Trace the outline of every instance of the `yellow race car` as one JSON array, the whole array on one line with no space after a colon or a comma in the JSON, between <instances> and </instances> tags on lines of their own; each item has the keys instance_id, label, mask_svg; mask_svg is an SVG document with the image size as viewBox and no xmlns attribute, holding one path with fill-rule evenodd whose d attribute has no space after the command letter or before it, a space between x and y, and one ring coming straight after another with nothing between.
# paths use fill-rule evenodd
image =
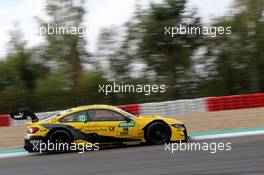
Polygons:
<instances>
[{"instance_id":1,"label":"yellow race car","mask_svg":"<svg viewBox=\"0 0 264 175\"><path fill-rule=\"evenodd\" d=\"M26 135L24 148L29 152L37 152L40 150L36 148L37 143L47 143L76 144L83 145L88 143L93 144L97 143L101 145L114 144L126 144L130 142L145 142L151 144L162 144L174 141L187 141L188 139L187 131L183 123L177 120L170 118L166 118L158 116L137 116L132 114L117 107L106 105L92 105L88 106L81 106L62 111L56 114L43 119L39 120L37 116L29 110L25 109L16 110L10 113L11 118L18 120L26 120L29 116L33 122L27 123L27 130L28 134ZM53 147L53 152L61 152L61 150L57 150L57 147ZM70 150L62 150L66 152Z\"/></svg>"}]
</instances>

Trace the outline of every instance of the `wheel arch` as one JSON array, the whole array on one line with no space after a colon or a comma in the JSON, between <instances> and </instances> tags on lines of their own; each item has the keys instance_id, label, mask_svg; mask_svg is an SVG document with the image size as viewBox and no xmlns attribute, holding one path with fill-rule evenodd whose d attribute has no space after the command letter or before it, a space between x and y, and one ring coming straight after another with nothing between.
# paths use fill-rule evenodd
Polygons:
<instances>
[{"instance_id":1,"label":"wheel arch","mask_svg":"<svg viewBox=\"0 0 264 175\"><path fill-rule=\"evenodd\" d=\"M50 135L56 131L62 131L67 132L70 136L73 142L74 139L72 134L68 129L61 127L57 127L55 128L50 129L46 136L46 139L49 139Z\"/></svg>"},{"instance_id":2,"label":"wheel arch","mask_svg":"<svg viewBox=\"0 0 264 175\"><path fill-rule=\"evenodd\" d=\"M164 121L160 119L156 119L158 120L154 120L149 123L142 128L142 130L144 130L145 132L146 128L147 128L152 124L156 122L160 122L165 124L166 125L170 128L170 132L171 130L171 129L169 125L170 124L168 124Z\"/></svg>"}]
</instances>

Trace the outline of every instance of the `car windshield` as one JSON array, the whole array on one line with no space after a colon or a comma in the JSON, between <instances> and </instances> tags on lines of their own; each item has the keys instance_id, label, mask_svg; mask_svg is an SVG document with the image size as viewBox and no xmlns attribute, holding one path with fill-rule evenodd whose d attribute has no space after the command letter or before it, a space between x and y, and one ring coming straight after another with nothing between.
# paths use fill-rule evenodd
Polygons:
<instances>
[{"instance_id":1,"label":"car windshield","mask_svg":"<svg viewBox=\"0 0 264 175\"><path fill-rule=\"evenodd\" d=\"M116 107L116 110L127 115L127 116L132 118L136 118L137 116L123 109Z\"/></svg>"},{"instance_id":2,"label":"car windshield","mask_svg":"<svg viewBox=\"0 0 264 175\"><path fill-rule=\"evenodd\" d=\"M59 112L46 117L41 119L40 121L47 121L53 118L66 113L72 110L69 109L68 110L64 110Z\"/></svg>"}]
</instances>

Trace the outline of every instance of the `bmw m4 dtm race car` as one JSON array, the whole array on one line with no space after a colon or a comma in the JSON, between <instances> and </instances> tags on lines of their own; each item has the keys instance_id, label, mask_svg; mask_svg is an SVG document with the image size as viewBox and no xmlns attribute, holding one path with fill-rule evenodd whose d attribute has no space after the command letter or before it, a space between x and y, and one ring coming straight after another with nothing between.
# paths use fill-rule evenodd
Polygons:
<instances>
[{"instance_id":1,"label":"bmw m4 dtm race car","mask_svg":"<svg viewBox=\"0 0 264 175\"><path fill-rule=\"evenodd\" d=\"M27 124L27 134L25 137L25 143L24 148L29 152L38 152L39 150L33 148L36 147L36 143L52 143L68 145L72 144L83 145L88 143L92 144L97 143L101 145L116 144L127 144L131 142L139 142L157 145L175 141L187 141L188 139L187 130L185 126L182 122L175 119L158 116L137 116L121 109L117 107L106 105L92 105L88 106L83 106L71 108L40 120L38 118L34 113L26 109L20 109L10 113L11 118L18 120L25 120L30 118L31 122ZM59 150L53 147L53 152L64 152L70 150Z\"/></svg>"}]
</instances>

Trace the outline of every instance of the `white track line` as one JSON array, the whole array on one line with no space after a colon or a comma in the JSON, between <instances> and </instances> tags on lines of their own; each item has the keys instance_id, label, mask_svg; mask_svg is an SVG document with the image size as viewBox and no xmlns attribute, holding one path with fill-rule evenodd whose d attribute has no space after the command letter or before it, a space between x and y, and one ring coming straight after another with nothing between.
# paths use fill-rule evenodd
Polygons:
<instances>
[{"instance_id":1,"label":"white track line","mask_svg":"<svg viewBox=\"0 0 264 175\"><path fill-rule=\"evenodd\" d=\"M264 134L264 130L261 130L257 131L253 131L237 132L232 133L216 134L200 136L193 136L191 137L191 141L196 141L212 139L229 138L236 137L249 136L258 135L262 135Z\"/></svg>"},{"instance_id":2,"label":"white track line","mask_svg":"<svg viewBox=\"0 0 264 175\"><path fill-rule=\"evenodd\" d=\"M4 153L0 154L0 158L4 158L17 157L28 156L32 154L25 152L17 152L15 153Z\"/></svg>"}]
</instances>

